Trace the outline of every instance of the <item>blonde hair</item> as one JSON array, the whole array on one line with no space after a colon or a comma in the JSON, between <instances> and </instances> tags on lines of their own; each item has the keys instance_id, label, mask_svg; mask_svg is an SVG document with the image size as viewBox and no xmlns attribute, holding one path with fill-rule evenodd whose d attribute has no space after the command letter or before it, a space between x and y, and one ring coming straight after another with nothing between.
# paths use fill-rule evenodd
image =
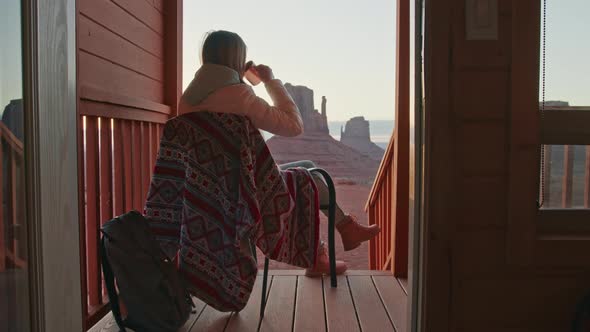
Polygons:
<instances>
[{"instance_id":1,"label":"blonde hair","mask_svg":"<svg viewBox=\"0 0 590 332\"><path fill-rule=\"evenodd\" d=\"M227 66L237 71L241 76L244 72L245 68L247 48L246 45L242 39L237 33L221 30L208 32L202 46L201 60L203 64L214 64Z\"/></svg>"}]
</instances>

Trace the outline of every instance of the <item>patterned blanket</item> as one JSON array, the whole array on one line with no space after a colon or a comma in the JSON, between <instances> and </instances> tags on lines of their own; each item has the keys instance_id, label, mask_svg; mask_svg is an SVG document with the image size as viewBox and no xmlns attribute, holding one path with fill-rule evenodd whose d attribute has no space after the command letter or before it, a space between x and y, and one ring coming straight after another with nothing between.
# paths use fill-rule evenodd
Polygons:
<instances>
[{"instance_id":1,"label":"patterned blanket","mask_svg":"<svg viewBox=\"0 0 590 332\"><path fill-rule=\"evenodd\" d=\"M257 275L257 265L254 245L271 259L306 268L314 266L319 240L319 211L317 190L309 172L301 167L283 171L279 170L259 130L253 126L247 117L224 113L196 112L176 117L166 123L145 207L145 214L158 241L169 257L178 259L179 269L188 282L191 293L220 311L239 311L246 305Z\"/></svg>"}]
</instances>

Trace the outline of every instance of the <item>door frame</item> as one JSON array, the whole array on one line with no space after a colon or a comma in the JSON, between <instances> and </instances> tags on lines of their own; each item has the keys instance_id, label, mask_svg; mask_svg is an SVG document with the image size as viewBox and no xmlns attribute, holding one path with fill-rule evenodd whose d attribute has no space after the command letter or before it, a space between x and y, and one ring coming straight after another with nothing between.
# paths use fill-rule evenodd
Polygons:
<instances>
[{"instance_id":1,"label":"door frame","mask_svg":"<svg viewBox=\"0 0 590 332\"><path fill-rule=\"evenodd\" d=\"M80 286L80 264L79 245L76 125L76 90L75 23L76 5L75 0L54 0L50 1L22 0L23 16L23 75L25 103L25 155L27 223L28 234L31 329L35 331L82 331L82 320Z\"/></svg>"},{"instance_id":2,"label":"door frame","mask_svg":"<svg viewBox=\"0 0 590 332\"><path fill-rule=\"evenodd\" d=\"M424 69L423 62L424 32L424 19L425 7L427 0L411 0L410 19L413 15L414 22L410 21L410 38L414 38L410 46L410 67L410 76L413 75L413 82L410 78L410 103L409 107L410 117L410 128L414 128L413 133L410 129L410 143L414 140L413 157L408 158L414 161L414 166L410 165L409 176L415 180L409 184L413 187L413 200L409 208L410 224L408 236L409 240L408 257L408 292L407 311L408 331L416 332L425 329L422 323L423 311L424 275L423 275L425 259L424 254L425 234L424 221L425 199L424 190L425 170L426 164L424 158L424 154L426 150L424 137L425 129L425 114L423 102L424 90Z\"/></svg>"}]
</instances>

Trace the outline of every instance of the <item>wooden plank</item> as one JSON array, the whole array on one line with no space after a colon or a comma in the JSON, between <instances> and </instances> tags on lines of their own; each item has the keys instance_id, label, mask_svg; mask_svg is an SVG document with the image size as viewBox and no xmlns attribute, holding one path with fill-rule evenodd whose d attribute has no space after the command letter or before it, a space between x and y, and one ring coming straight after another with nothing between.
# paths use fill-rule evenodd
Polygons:
<instances>
[{"instance_id":1,"label":"wooden plank","mask_svg":"<svg viewBox=\"0 0 590 332\"><path fill-rule=\"evenodd\" d=\"M161 137L163 133L163 130L164 126L160 124L157 124L157 128L156 132L157 134L157 138L158 144L161 140Z\"/></svg>"},{"instance_id":2,"label":"wooden plank","mask_svg":"<svg viewBox=\"0 0 590 332\"><path fill-rule=\"evenodd\" d=\"M100 272L98 264L99 260L98 249L98 241L99 237L98 232L100 216L98 191L100 186L98 182L99 176L98 155L99 151L98 146L98 125L96 117L86 117L86 160L85 164L86 186L86 243L87 273L88 293L89 305L94 306L100 304L102 299L101 294Z\"/></svg>"},{"instance_id":3,"label":"wooden plank","mask_svg":"<svg viewBox=\"0 0 590 332\"><path fill-rule=\"evenodd\" d=\"M193 297L193 302L195 305L187 321L183 326L178 332L189 332L199 317L202 313L206 306L204 302L199 299L195 297Z\"/></svg>"},{"instance_id":4,"label":"wooden plank","mask_svg":"<svg viewBox=\"0 0 590 332\"><path fill-rule=\"evenodd\" d=\"M146 1L151 1L156 9L161 12L164 12L164 1L166 0L148 0Z\"/></svg>"},{"instance_id":5,"label":"wooden plank","mask_svg":"<svg viewBox=\"0 0 590 332\"><path fill-rule=\"evenodd\" d=\"M192 332L208 331L209 332L220 332L224 330L232 314L231 312L221 312L207 305L190 330Z\"/></svg>"},{"instance_id":6,"label":"wooden plank","mask_svg":"<svg viewBox=\"0 0 590 332\"><path fill-rule=\"evenodd\" d=\"M178 103L183 89L182 85L183 43L183 1L179 0L166 1L164 9L165 15L165 28L166 32L165 47L165 55L166 60L165 67L165 104L171 106L174 115L178 115Z\"/></svg>"},{"instance_id":7,"label":"wooden plank","mask_svg":"<svg viewBox=\"0 0 590 332\"><path fill-rule=\"evenodd\" d=\"M590 208L590 145L586 147L585 169L584 191L584 207L586 208Z\"/></svg>"},{"instance_id":8,"label":"wooden plank","mask_svg":"<svg viewBox=\"0 0 590 332\"><path fill-rule=\"evenodd\" d=\"M369 241L369 268L372 269L376 269L377 264L376 257L376 241L378 240L371 240L373 241ZM376 223L375 217L376 218L375 208L373 204L368 208L369 212L369 225L377 224Z\"/></svg>"},{"instance_id":9,"label":"wooden plank","mask_svg":"<svg viewBox=\"0 0 590 332\"><path fill-rule=\"evenodd\" d=\"M79 247L80 267L80 280L81 296L82 312L85 318L87 318L88 310L88 287L87 280L86 235L85 189L85 158L84 137L85 133L83 129L85 125L85 116L79 116L76 122L77 128L77 153L78 189L78 203ZM84 327L87 328L86 319L84 319ZM80 108L78 102L78 111Z\"/></svg>"},{"instance_id":10,"label":"wooden plank","mask_svg":"<svg viewBox=\"0 0 590 332\"><path fill-rule=\"evenodd\" d=\"M163 14L159 12L156 8L144 1L130 0L111 0L115 3L124 9L132 16L155 32L159 35L164 36L164 19Z\"/></svg>"},{"instance_id":11,"label":"wooden plank","mask_svg":"<svg viewBox=\"0 0 590 332\"><path fill-rule=\"evenodd\" d=\"M385 171L390 168L390 163L392 159L393 155L393 151L391 150L395 147L394 140L394 135L391 135L387 148L382 159L370 192L367 201L365 205L365 209L366 211L376 198L376 194L380 191L380 187L383 182L383 178Z\"/></svg>"},{"instance_id":12,"label":"wooden plank","mask_svg":"<svg viewBox=\"0 0 590 332\"><path fill-rule=\"evenodd\" d=\"M100 225L113 218L113 192L112 188L113 184L112 182L113 178L112 173L112 152L113 144L112 140L110 119L106 118L99 118L100 144L99 168L100 174Z\"/></svg>"},{"instance_id":13,"label":"wooden plank","mask_svg":"<svg viewBox=\"0 0 590 332\"><path fill-rule=\"evenodd\" d=\"M123 184L124 193L125 211L129 211L133 209L133 186L132 163L132 151L131 128L131 121L121 121L122 138L123 152L123 166L124 180Z\"/></svg>"},{"instance_id":14,"label":"wooden plank","mask_svg":"<svg viewBox=\"0 0 590 332\"><path fill-rule=\"evenodd\" d=\"M111 94L117 94L134 98L141 98L156 103L163 104L163 83L153 79L147 76L142 73L131 70L89 53L85 51L79 51L79 65L80 83L86 86L92 86L97 87Z\"/></svg>"},{"instance_id":15,"label":"wooden plank","mask_svg":"<svg viewBox=\"0 0 590 332\"><path fill-rule=\"evenodd\" d=\"M79 80L80 84L94 86L108 92L135 97L139 97L157 103L164 103L164 87L162 83L142 74L120 66L91 54L81 50L78 54L79 67Z\"/></svg>"},{"instance_id":16,"label":"wooden plank","mask_svg":"<svg viewBox=\"0 0 590 332\"><path fill-rule=\"evenodd\" d=\"M111 311L108 314L90 328L88 332L119 332L119 328L117 326L113 315ZM195 303L195 307L189 318L185 324L178 332L188 332L195 322L197 318L202 312L206 305L198 299L193 297L193 302Z\"/></svg>"},{"instance_id":17,"label":"wooden plank","mask_svg":"<svg viewBox=\"0 0 590 332\"><path fill-rule=\"evenodd\" d=\"M405 293L397 279L392 276L391 277L381 276L374 276L372 278L378 293L382 301L389 316L390 317L397 332L407 332L407 294Z\"/></svg>"},{"instance_id":18,"label":"wooden plank","mask_svg":"<svg viewBox=\"0 0 590 332\"><path fill-rule=\"evenodd\" d=\"M407 296L408 293L408 288L409 290L408 283L408 279L406 278L397 278L398 282L399 282L402 289Z\"/></svg>"},{"instance_id":19,"label":"wooden plank","mask_svg":"<svg viewBox=\"0 0 590 332\"><path fill-rule=\"evenodd\" d=\"M393 262L393 256L396 252L393 252L392 243L392 237L396 234L392 233L394 228L395 211L393 209L394 205L393 198L393 189L395 188L393 182L393 165L390 164L390 169L388 170L388 174L386 178L387 182L384 184L385 194L385 199L386 211L385 218L383 221L383 228L380 234L383 240L385 249L384 252L384 257L385 259L382 268L384 270L390 269L389 270L393 271L393 264L389 264ZM390 266L388 267L388 263Z\"/></svg>"},{"instance_id":20,"label":"wooden plank","mask_svg":"<svg viewBox=\"0 0 590 332\"><path fill-rule=\"evenodd\" d=\"M562 198L561 202L562 204L562 208L569 208L572 206L573 186L574 160L574 146L568 145L564 145L564 154L563 158L564 162L563 168L562 189Z\"/></svg>"},{"instance_id":21,"label":"wooden plank","mask_svg":"<svg viewBox=\"0 0 590 332\"><path fill-rule=\"evenodd\" d=\"M145 99L117 93L106 91L105 90L94 86L82 85L80 88L80 98L84 100L111 104L155 112L170 115L171 113L171 108L166 105L158 103ZM118 116L114 116L111 118L119 118Z\"/></svg>"},{"instance_id":22,"label":"wooden plank","mask_svg":"<svg viewBox=\"0 0 590 332\"><path fill-rule=\"evenodd\" d=\"M537 231L541 234L554 235L570 235L577 236L590 234L590 223L587 221L590 220L590 210L585 208L581 209L573 208L564 209L558 208L548 208L539 210L538 217Z\"/></svg>"},{"instance_id":23,"label":"wooden plank","mask_svg":"<svg viewBox=\"0 0 590 332\"><path fill-rule=\"evenodd\" d=\"M131 173L132 171L133 205L134 209L141 212L143 211L143 205L144 201L142 200L143 196L142 191L142 173L141 171L142 167L141 162L142 158L141 156L142 152L141 139L140 126L140 122L134 121L131 124L131 154L132 166Z\"/></svg>"},{"instance_id":24,"label":"wooden plank","mask_svg":"<svg viewBox=\"0 0 590 332\"><path fill-rule=\"evenodd\" d=\"M169 115L158 112L152 112L144 110L99 102L87 101L84 100L79 103L83 108L80 112L81 115L105 117L110 118L124 120L130 120L143 121L155 123L165 123Z\"/></svg>"},{"instance_id":25,"label":"wooden plank","mask_svg":"<svg viewBox=\"0 0 590 332\"><path fill-rule=\"evenodd\" d=\"M128 69L140 73L160 82L164 82L164 64L163 60L153 55L95 22L84 16L80 15L78 21L78 27L77 31L78 41L78 48L89 53L108 60Z\"/></svg>"},{"instance_id":26,"label":"wooden plank","mask_svg":"<svg viewBox=\"0 0 590 332\"><path fill-rule=\"evenodd\" d=\"M361 328L364 331L391 331L393 326L383 305L379 299L377 291L370 276L349 276L348 279L352 296L355 306Z\"/></svg>"},{"instance_id":27,"label":"wooden plank","mask_svg":"<svg viewBox=\"0 0 590 332\"><path fill-rule=\"evenodd\" d=\"M299 331L303 332L310 331L325 331L325 308L323 296L320 296L323 292L322 278L310 278L303 276L299 276L297 284L297 293L295 309L295 316L294 320L293 331Z\"/></svg>"},{"instance_id":28,"label":"wooden plank","mask_svg":"<svg viewBox=\"0 0 590 332\"><path fill-rule=\"evenodd\" d=\"M390 276L393 274L388 271L370 270L348 270L341 275L348 276L370 276L375 275ZM305 275L305 270L301 269L295 270L287 270L269 269L269 276L301 276ZM258 272L258 276L262 276L264 271L260 270Z\"/></svg>"},{"instance_id":29,"label":"wooden plank","mask_svg":"<svg viewBox=\"0 0 590 332\"><path fill-rule=\"evenodd\" d=\"M383 222L384 216L384 192L382 191L378 194L377 205L378 213L377 218L379 227L383 228L384 224ZM377 241L378 253L377 267L380 269L382 267L384 259L384 243L383 238L379 238L375 241Z\"/></svg>"},{"instance_id":30,"label":"wooden plank","mask_svg":"<svg viewBox=\"0 0 590 332\"><path fill-rule=\"evenodd\" d=\"M260 331L290 331L292 327L294 315L294 304L296 289L297 278L293 276L272 276L272 288L269 295L268 301L266 306L265 315L260 325Z\"/></svg>"},{"instance_id":31,"label":"wooden plank","mask_svg":"<svg viewBox=\"0 0 590 332\"><path fill-rule=\"evenodd\" d=\"M141 133L141 170L142 184L142 188L141 192L142 202L145 202L151 177L151 170L150 166L151 162L150 148L149 131L148 123L142 122L140 123Z\"/></svg>"},{"instance_id":32,"label":"wooden plank","mask_svg":"<svg viewBox=\"0 0 590 332\"><path fill-rule=\"evenodd\" d=\"M33 191L27 198L27 213L29 224L30 247L29 258L30 293L25 300L29 304L31 331L83 331L82 295L78 283L80 279L80 256L79 248L80 232L77 223L79 198L77 179L77 126L79 118L76 114L77 105L76 76L77 69L76 52L76 2L69 0L53 0L36 4L21 1L23 11L22 18L23 46L25 50L30 50L32 46L35 51L24 51L22 59L24 71L23 90L25 97L25 121L34 134L32 141L27 141L28 184ZM20 38L20 33L12 32L10 38ZM13 18L20 20L21 14ZM12 83L15 87L22 84Z\"/></svg>"},{"instance_id":33,"label":"wooden plank","mask_svg":"<svg viewBox=\"0 0 590 332\"><path fill-rule=\"evenodd\" d=\"M0 272L5 271L6 267L6 249L4 229L4 204L0 204ZM3 187L4 189L3 182L4 176L0 176L0 203L4 201L4 192ZM0 164L2 168L4 164L4 148L2 142L0 142Z\"/></svg>"},{"instance_id":34,"label":"wooden plank","mask_svg":"<svg viewBox=\"0 0 590 332\"><path fill-rule=\"evenodd\" d=\"M159 58L164 59L163 38L144 24L135 19L121 8L111 1L98 0L81 0L77 2L78 9L81 14L89 18L132 43Z\"/></svg>"},{"instance_id":35,"label":"wooden plank","mask_svg":"<svg viewBox=\"0 0 590 332\"><path fill-rule=\"evenodd\" d=\"M590 145L590 107L586 107L572 108L573 107L562 108L546 109L541 118L541 143L549 145Z\"/></svg>"},{"instance_id":36,"label":"wooden plank","mask_svg":"<svg viewBox=\"0 0 590 332\"><path fill-rule=\"evenodd\" d=\"M544 150L544 160L540 161L543 162L543 168L544 174L541 174L543 183L542 181L543 186L541 194L544 197L541 197L543 206L547 207L551 199L551 171L552 149L552 145L543 145L542 147Z\"/></svg>"},{"instance_id":37,"label":"wooden plank","mask_svg":"<svg viewBox=\"0 0 590 332\"><path fill-rule=\"evenodd\" d=\"M336 332L361 331L356 316L356 314L346 276L338 276L338 287L334 288L330 287L329 277L325 277L323 281L324 293L324 298L326 314L326 322L328 330Z\"/></svg>"},{"instance_id":38,"label":"wooden plank","mask_svg":"<svg viewBox=\"0 0 590 332\"><path fill-rule=\"evenodd\" d=\"M123 165L124 161L123 150L123 145L125 145L122 134L122 121L114 120L113 125L113 141L117 143L113 145L113 181L114 185L113 192L114 213L118 216L125 212L124 184L125 179Z\"/></svg>"},{"instance_id":39,"label":"wooden plank","mask_svg":"<svg viewBox=\"0 0 590 332\"><path fill-rule=\"evenodd\" d=\"M245 308L238 312L232 315L224 332L257 331L259 323L262 282L262 278L258 277L255 282L250 298ZM270 278L267 285L271 286ZM270 292L270 288L268 288L267 293Z\"/></svg>"},{"instance_id":40,"label":"wooden plank","mask_svg":"<svg viewBox=\"0 0 590 332\"><path fill-rule=\"evenodd\" d=\"M540 126L538 112L539 104L538 79L539 75L540 15L540 1L530 0L512 2L511 16L512 20L507 26L511 32L511 47L506 49L511 53L510 76L510 102L508 110L509 117L508 154L508 173L510 177L508 184L507 250L506 255L509 265L525 265L532 262L534 254L536 219L536 209L529 207L530 202L535 200L538 196L539 174L535 171L540 165L539 153L540 133Z\"/></svg>"},{"instance_id":41,"label":"wooden plank","mask_svg":"<svg viewBox=\"0 0 590 332\"><path fill-rule=\"evenodd\" d=\"M148 137L148 142L149 150L148 154L149 158L149 166L150 174L153 173L155 158L155 149L157 148L155 144L155 140L154 129L155 124L149 123L147 123Z\"/></svg>"},{"instance_id":42,"label":"wooden plank","mask_svg":"<svg viewBox=\"0 0 590 332\"><path fill-rule=\"evenodd\" d=\"M410 1L397 1L396 58L396 84L395 127L394 131L395 141L394 155L392 162L392 195L391 200L394 213L392 217L391 226L396 228L391 230L390 246L394 252L392 263L392 270L396 276L401 277L407 276L408 260L409 209L409 125L410 85Z\"/></svg>"}]
</instances>

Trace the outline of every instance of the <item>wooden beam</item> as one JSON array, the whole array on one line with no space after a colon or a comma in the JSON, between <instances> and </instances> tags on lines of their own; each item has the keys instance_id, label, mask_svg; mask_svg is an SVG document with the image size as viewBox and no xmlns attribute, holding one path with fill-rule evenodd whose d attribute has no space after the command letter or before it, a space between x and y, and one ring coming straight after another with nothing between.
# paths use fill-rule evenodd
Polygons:
<instances>
[{"instance_id":1,"label":"wooden beam","mask_svg":"<svg viewBox=\"0 0 590 332\"><path fill-rule=\"evenodd\" d=\"M4 204L1 204L4 198L3 181L4 176L0 176L0 272L4 271L6 267L6 248L4 230ZM2 144L0 142L0 165L4 165L3 160L4 157L3 152Z\"/></svg>"},{"instance_id":2,"label":"wooden beam","mask_svg":"<svg viewBox=\"0 0 590 332\"><path fill-rule=\"evenodd\" d=\"M409 0L398 0L397 5L396 87L396 98L395 127L394 131L395 143L393 162L393 195L392 199L394 212L391 222L395 226L391 231L391 246L394 252L392 267L395 277L407 277L408 264L409 200L409 129L410 71L410 11Z\"/></svg>"},{"instance_id":3,"label":"wooden beam","mask_svg":"<svg viewBox=\"0 0 590 332\"><path fill-rule=\"evenodd\" d=\"M545 144L560 145L590 145L590 107L563 107L561 108L552 108L544 110L541 120L541 143Z\"/></svg>"},{"instance_id":4,"label":"wooden beam","mask_svg":"<svg viewBox=\"0 0 590 332\"><path fill-rule=\"evenodd\" d=\"M590 220L590 209L571 209L573 208L563 209L547 208L539 210L537 230L541 234L559 234L564 235L569 234L573 235L590 234L590 223L587 221Z\"/></svg>"},{"instance_id":5,"label":"wooden beam","mask_svg":"<svg viewBox=\"0 0 590 332\"><path fill-rule=\"evenodd\" d=\"M544 174L540 174L543 176L542 182L543 180L543 187L541 193L542 204L545 206L550 203L551 195L551 171L552 149L552 145L543 145L544 153L544 160L542 160L544 166L543 168Z\"/></svg>"},{"instance_id":6,"label":"wooden beam","mask_svg":"<svg viewBox=\"0 0 590 332\"><path fill-rule=\"evenodd\" d=\"M562 208L568 208L572 206L573 186L574 160L574 146L570 145L565 145L563 153L564 153L564 158L562 184Z\"/></svg>"},{"instance_id":7,"label":"wooden beam","mask_svg":"<svg viewBox=\"0 0 590 332\"><path fill-rule=\"evenodd\" d=\"M178 104L182 91L182 42L183 20L183 0L169 0L164 3L164 22L165 32L164 36L165 60L165 83L164 88L165 104L171 107L173 116L178 115Z\"/></svg>"},{"instance_id":8,"label":"wooden beam","mask_svg":"<svg viewBox=\"0 0 590 332\"><path fill-rule=\"evenodd\" d=\"M585 169L584 191L584 207L586 208L590 208L590 145L586 147Z\"/></svg>"}]
</instances>

